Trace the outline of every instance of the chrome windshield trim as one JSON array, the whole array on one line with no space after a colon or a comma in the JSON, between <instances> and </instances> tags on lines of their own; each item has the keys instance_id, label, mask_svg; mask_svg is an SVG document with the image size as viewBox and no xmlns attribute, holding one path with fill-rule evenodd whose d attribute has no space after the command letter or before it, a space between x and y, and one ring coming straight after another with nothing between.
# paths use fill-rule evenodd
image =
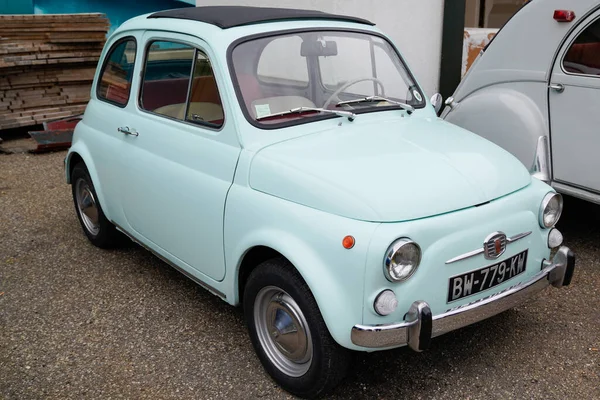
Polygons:
<instances>
[{"instance_id":1,"label":"chrome windshield trim","mask_svg":"<svg viewBox=\"0 0 600 400\"><path fill-rule=\"evenodd\" d=\"M463 254L449 260L444 264L450 264L466 259L479 255L484 253L484 248L480 248ZM507 238L507 244L513 243L530 235L533 231L527 231L529 232L524 232Z\"/></svg>"}]
</instances>

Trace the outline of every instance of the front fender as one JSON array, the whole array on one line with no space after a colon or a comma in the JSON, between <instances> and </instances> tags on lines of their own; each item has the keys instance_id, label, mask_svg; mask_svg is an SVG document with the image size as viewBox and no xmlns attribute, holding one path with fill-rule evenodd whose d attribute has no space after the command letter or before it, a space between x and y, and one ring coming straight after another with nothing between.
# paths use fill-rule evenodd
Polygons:
<instances>
[{"instance_id":1,"label":"front fender","mask_svg":"<svg viewBox=\"0 0 600 400\"><path fill-rule=\"evenodd\" d=\"M288 259L297 269L309 287L317 303L324 320L334 340L344 347L358 349L352 344L350 336L352 328L358 321L362 321L365 265L366 256L372 234L378 224L356 221L325 213L259 192L246 187L235 186L231 189L228 199L225 218L225 250L227 269L224 287L228 288L227 298L231 304L239 304L239 269L244 256L248 250L256 246L265 246L277 251ZM348 250L342 247L342 238L349 234L355 236L356 244L352 249Z\"/></svg>"},{"instance_id":2,"label":"front fender","mask_svg":"<svg viewBox=\"0 0 600 400\"><path fill-rule=\"evenodd\" d=\"M442 117L449 122L471 131L497 144L514 155L530 170L534 164L539 137L548 135L547 122L547 104L545 84L541 82L519 82L517 87L515 83L495 85L478 90L461 99L452 108L448 107L444 110Z\"/></svg>"}]
</instances>

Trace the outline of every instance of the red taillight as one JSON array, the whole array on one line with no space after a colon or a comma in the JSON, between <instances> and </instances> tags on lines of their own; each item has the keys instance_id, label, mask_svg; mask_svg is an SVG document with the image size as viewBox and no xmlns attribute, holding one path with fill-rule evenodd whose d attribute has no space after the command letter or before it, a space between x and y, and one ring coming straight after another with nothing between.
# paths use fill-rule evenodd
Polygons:
<instances>
[{"instance_id":1,"label":"red taillight","mask_svg":"<svg viewBox=\"0 0 600 400\"><path fill-rule=\"evenodd\" d=\"M555 10L554 13L554 19L559 22L570 22L574 20L575 19L575 15L574 11L564 10Z\"/></svg>"}]
</instances>

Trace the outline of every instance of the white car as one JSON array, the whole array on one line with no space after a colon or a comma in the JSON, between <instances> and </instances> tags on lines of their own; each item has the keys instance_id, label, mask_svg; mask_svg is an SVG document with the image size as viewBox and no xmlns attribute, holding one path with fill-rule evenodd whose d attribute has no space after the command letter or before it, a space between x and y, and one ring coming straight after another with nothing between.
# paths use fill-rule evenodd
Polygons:
<instances>
[{"instance_id":1,"label":"white car","mask_svg":"<svg viewBox=\"0 0 600 400\"><path fill-rule=\"evenodd\" d=\"M554 187L557 191L600 204L600 130L600 0L533 0L525 5L496 36L476 61L452 97L446 100L447 106L442 114L444 119L489 139L512 153L537 177Z\"/></svg>"}]
</instances>

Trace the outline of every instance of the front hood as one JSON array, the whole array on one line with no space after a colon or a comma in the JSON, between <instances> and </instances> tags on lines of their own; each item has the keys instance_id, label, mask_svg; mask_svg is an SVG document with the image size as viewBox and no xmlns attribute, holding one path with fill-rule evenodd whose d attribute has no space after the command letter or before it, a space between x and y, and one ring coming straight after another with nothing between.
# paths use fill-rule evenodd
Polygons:
<instances>
[{"instance_id":1,"label":"front hood","mask_svg":"<svg viewBox=\"0 0 600 400\"><path fill-rule=\"evenodd\" d=\"M361 121L360 117L352 123L346 122L335 128L271 145L259 151L253 159L250 171L250 186L256 190L316 209L354 219L378 222L396 222L416 219L449 212L477 205L498 198L527 186L531 178L520 162L503 149L472 133L440 120L414 116L378 122Z\"/></svg>"}]
</instances>

